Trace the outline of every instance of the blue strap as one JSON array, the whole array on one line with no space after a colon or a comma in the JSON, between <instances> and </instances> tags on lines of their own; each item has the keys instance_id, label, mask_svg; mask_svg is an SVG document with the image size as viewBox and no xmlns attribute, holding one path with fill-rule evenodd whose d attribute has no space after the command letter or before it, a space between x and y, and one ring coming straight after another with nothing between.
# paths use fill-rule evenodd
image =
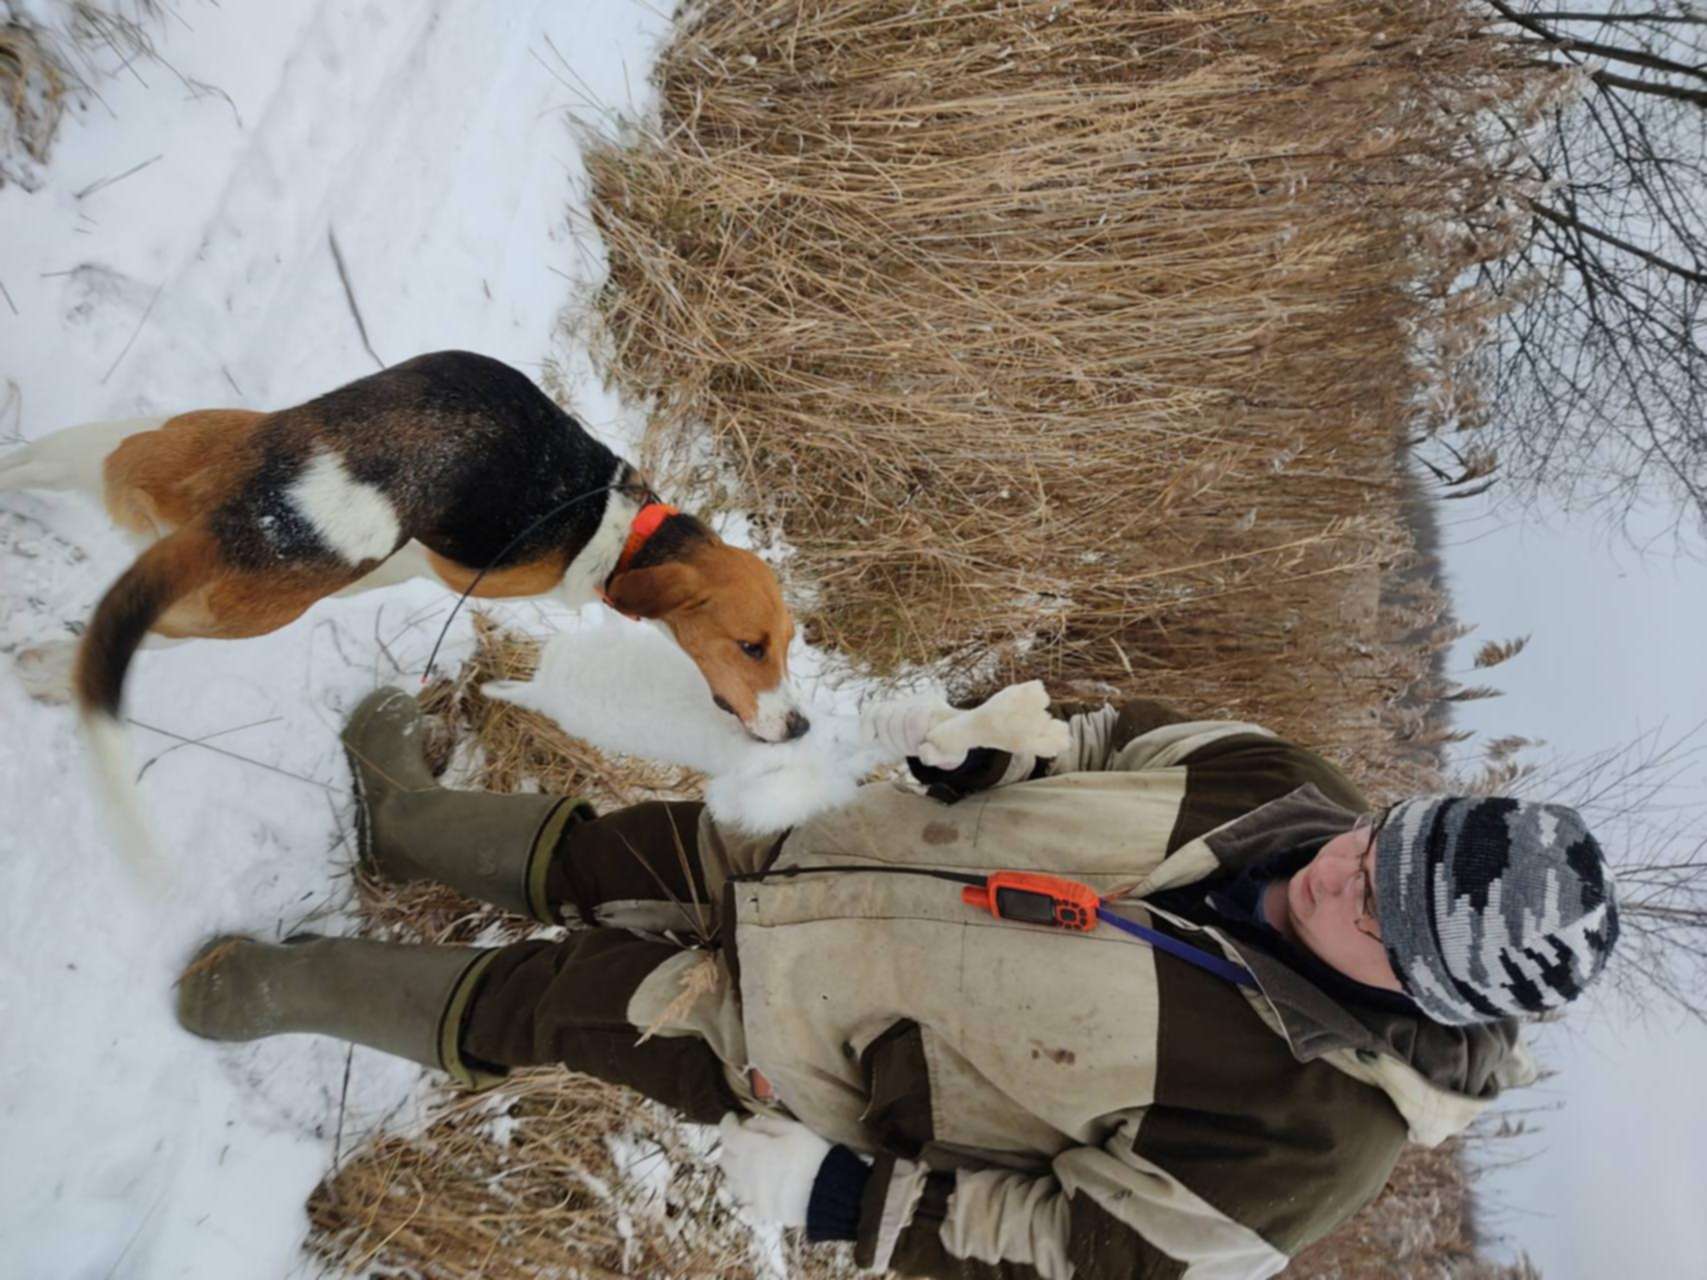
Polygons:
<instances>
[{"instance_id":1,"label":"blue strap","mask_svg":"<svg viewBox=\"0 0 1707 1280\"><path fill-rule=\"evenodd\" d=\"M1097 913L1100 920L1143 940L1158 949L1236 985L1255 988L1257 983L1249 971L1221 956L1214 955L1161 932L1138 924L1115 913L1107 907L1099 907Z\"/></svg>"}]
</instances>

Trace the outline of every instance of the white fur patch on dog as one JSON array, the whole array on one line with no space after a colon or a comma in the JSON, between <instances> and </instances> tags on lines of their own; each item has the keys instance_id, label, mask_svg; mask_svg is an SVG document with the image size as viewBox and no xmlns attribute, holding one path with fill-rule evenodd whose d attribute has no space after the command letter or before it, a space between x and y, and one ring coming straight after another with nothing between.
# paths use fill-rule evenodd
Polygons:
<instances>
[{"instance_id":1,"label":"white fur patch on dog","mask_svg":"<svg viewBox=\"0 0 1707 1280\"><path fill-rule=\"evenodd\" d=\"M286 493L287 500L314 529L326 546L353 565L384 558L395 550L401 538L401 526L391 501L380 489L352 478L338 454L325 450L316 452Z\"/></svg>"},{"instance_id":2,"label":"white fur patch on dog","mask_svg":"<svg viewBox=\"0 0 1707 1280\"><path fill-rule=\"evenodd\" d=\"M579 607L601 597L604 585L615 569L642 503L632 493L622 490L610 490L601 522L592 536L570 564L558 589L559 598L572 607Z\"/></svg>"},{"instance_id":3,"label":"white fur patch on dog","mask_svg":"<svg viewBox=\"0 0 1707 1280\"><path fill-rule=\"evenodd\" d=\"M756 834L784 830L851 801L861 781L875 769L904 759L905 744L861 729L880 710L868 707L861 717L821 707L801 708L812 720L812 730L799 740L773 744L756 742L733 717L714 707L709 689L695 664L661 630L603 610L596 619L559 633L546 644L532 682L498 681L482 686L486 695L536 710L556 720L565 730L603 750L686 766L709 775L706 803L716 821ZM949 712L940 728L953 740L1013 749L1058 748L1066 727L1049 717L1040 684L1005 690L986 704L987 714Z\"/></svg>"}]
</instances>

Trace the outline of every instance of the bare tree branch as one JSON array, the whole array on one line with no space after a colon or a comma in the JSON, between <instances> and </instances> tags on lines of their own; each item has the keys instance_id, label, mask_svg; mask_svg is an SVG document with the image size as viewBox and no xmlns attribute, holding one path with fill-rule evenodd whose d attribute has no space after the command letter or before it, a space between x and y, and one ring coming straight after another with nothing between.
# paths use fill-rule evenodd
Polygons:
<instances>
[{"instance_id":1,"label":"bare tree branch","mask_svg":"<svg viewBox=\"0 0 1707 1280\"><path fill-rule=\"evenodd\" d=\"M1616 247L1662 270L1697 284L1707 285L1707 272L1693 270L1672 262L1631 242L1586 224L1578 216L1562 214L1537 201L1529 201L1528 206L1536 215L1574 232Z\"/></svg>"},{"instance_id":2,"label":"bare tree branch","mask_svg":"<svg viewBox=\"0 0 1707 1280\"><path fill-rule=\"evenodd\" d=\"M1474 423L1518 494L1552 490L1570 504L1595 504L1621 524L1633 505L1663 490L1679 502L1680 516L1707 522L1707 87L1707 16L1612 0L1596 11L1547 9L1523 0L1487 0L1496 19L1487 36L1510 44L1515 66L1557 69L1580 86L1574 100L1553 103L1541 117L1513 107L1491 132L1504 150L1513 183L1505 207L1528 214L1527 226L1501 260L1481 260L1474 274L1479 295L1497 310L1494 345L1480 362L1484 408ZM1466 233L1488 215L1478 206L1462 216Z\"/></svg>"}]
</instances>

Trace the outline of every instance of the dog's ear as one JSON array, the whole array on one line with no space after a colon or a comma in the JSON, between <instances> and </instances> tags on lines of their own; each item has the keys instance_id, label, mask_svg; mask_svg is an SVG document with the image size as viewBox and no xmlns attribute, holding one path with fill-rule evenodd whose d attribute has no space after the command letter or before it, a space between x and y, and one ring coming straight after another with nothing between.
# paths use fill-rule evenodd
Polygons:
<instances>
[{"instance_id":1,"label":"dog's ear","mask_svg":"<svg viewBox=\"0 0 1707 1280\"><path fill-rule=\"evenodd\" d=\"M609 585L608 599L615 608L631 617L655 619L698 607L707 601L702 575L696 568L684 561L671 561L649 568L627 571L617 576Z\"/></svg>"}]
</instances>

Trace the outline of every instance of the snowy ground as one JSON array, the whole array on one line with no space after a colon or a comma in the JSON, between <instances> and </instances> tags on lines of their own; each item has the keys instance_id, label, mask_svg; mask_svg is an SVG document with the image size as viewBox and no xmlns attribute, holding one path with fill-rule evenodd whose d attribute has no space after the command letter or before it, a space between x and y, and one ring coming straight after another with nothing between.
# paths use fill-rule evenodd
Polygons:
<instances>
[{"instance_id":1,"label":"snowy ground","mask_svg":"<svg viewBox=\"0 0 1707 1280\"><path fill-rule=\"evenodd\" d=\"M368 0L360 5L181 1L157 28L160 56L98 83L99 96L66 122L40 190L0 189L0 437L32 439L75 422L222 405L268 408L294 402L371 370L328 245L334 231L374 349L388 362L451 345L483 351L537 374L572 281L597 278L597 243L571 233L564 215L580 166L561 108L631 103L666 21L640 0ZM346 783L334 736L345 710L376 683L413 683L449 598L421 583L318 607L283 633L239 644L199 643L138 657L129 691L141 785L176 869L164 899L149 901L111 852L84 776L70 713L30 703L0 655L0 866L0 1011L9 1039L0 1067L0 1278L278 1277L299 1266L303 1198L341 1148L413 1105L420 1073L375 1055L297 1036L244 1049L215 1048L182 1034L170 1018L170 981L194 944L212 930L342 929L347 896ZM130 556L93 511L67 495L7 495L0 503L0 654L68 633ZM631 419L585 378L575 385L583 420L620 446Z\"/></svg>"}]
</instances>

